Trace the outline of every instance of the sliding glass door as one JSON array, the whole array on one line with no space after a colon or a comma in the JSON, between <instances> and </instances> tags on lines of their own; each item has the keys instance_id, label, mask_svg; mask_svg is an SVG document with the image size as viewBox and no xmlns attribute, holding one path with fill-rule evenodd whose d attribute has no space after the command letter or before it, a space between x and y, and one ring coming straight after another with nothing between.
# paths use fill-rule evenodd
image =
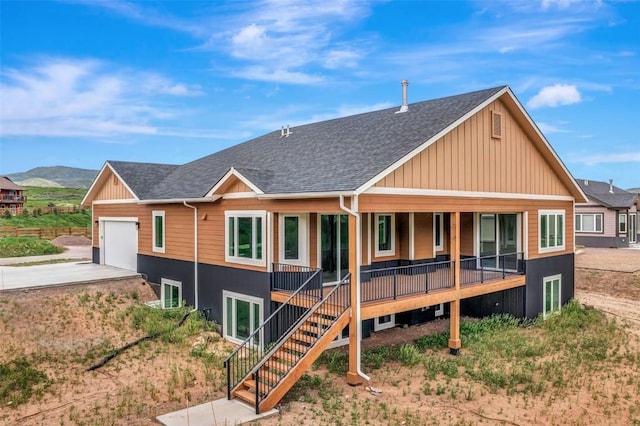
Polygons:
<instances>
[{"instance_id":1,"label":"sliding glass door","mask_svg":"<svg viewBox=\"0 0 640 426\"><path fill-rule=\"evenodd\" d=\"M348 215L326 214L328 215L320 215L320 266L323 270L323 283L329 284L338 282L348 274L349 270Z\"/></svg>"},{"instance_id":2,"label":"sliding glass door","mask_svg":"<svg viewBox=\"0 0 640 426\"><path fill-rule=\"evenodd\" d=\"M515 254L518 249L518 237L517 214L479 214L479 252L482 266L491 268L502 267L509 269L516 269L515 258ZM504 255L514 254L514 256L504 256Z\"/></svg>"}]
</instances>

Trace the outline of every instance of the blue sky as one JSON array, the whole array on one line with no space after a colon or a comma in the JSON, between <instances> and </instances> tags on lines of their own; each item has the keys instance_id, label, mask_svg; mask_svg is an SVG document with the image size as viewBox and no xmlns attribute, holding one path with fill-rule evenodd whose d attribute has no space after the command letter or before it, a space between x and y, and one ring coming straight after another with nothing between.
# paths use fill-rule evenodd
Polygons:
<instances>
[{"instance_id":1,"label":"blue sky","mask_svg":"<svg viewBox=\"0 0 640 426\"><path fill-rule=\"evenodd\" d=\"M434 2L398 1L276 1L242 2L4 1L0 2L0 174L19 172L38 166L61 165L99 169L106 159L181 164L287 125L294 125L399 105L401 98L400 80L408 78L410 103L508 83L575 177L602 180L613 179L621 188L640 186L640 2L633 1L578 1L574 0Z\"/></svg>"}]
</instances>

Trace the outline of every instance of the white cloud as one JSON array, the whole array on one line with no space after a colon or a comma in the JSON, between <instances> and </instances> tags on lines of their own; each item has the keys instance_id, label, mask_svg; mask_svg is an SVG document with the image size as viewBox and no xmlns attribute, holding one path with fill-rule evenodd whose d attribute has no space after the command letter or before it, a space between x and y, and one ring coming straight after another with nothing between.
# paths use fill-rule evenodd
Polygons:
<instances>
[{"instance_id":1,"label":"white cloud","mask_svg":"<svg viewBox=\"0 0 640 426\"><path fill-rule=\"evenodd\" d=\"M576 163L582 163L586 165L591 165L607 163L625 163L640 162L640 151L631 151L633 152L619 153L607 153L591 154L583 156L572 156L572 161Z\"/></svg>"},{"instance_id":2,"label":"white cloud","mask_svg":"<svg viewBox=\"0 0 640 426\"><path fill-rule=\"evenodd\" d=\"M159 74L127 69L115 69L107 63L93 60L77 60L62 58L42 58L36 65L19 69L3 69L0 82L1 101L0 106L0 135L85 136L101 137L119 135L156 135L164 133L164 124L174 120L182 114L180 108L168 106L166 101L160 107L156 97L161 96L195 96L201 93L197 87L173 81Z\"/></svg>"},{"instance_id":3,"label":"white cloud","mask_svg":"<svg viewBox=\"0 0 640 426\"><path fill-rule=\"evenodd\" d=\"M538 122L537 125L541 131L545 134L562 133L567 133L571 131L563 129L558 126L542 122Z\"/></svg>"},{"instance_id":4,"label":"white cloud","mask_svg":"<svg viewBox=\"0 0 640 426\"><path fill-rule=\"evenodd\" d=\"M555 107L563 105L569 105L582 102L581 95L575 85L555 84L555 85L542 88L539 92L528 101L527 106L532 109L544 107Z\"/></svg>"},{"instance_id":5,"label":"white cloud","mask_svg":"<svg viewBox=\"0 0 640 426\"><path fill-rule=\"evenodd\" d=\"M285 69L276 69L260 66L254 66L241 69L232 73L233 75L251 80L256 80L279 83L306 85L317 84L323 82L324 78L322 76L306 74L306 73L294 71L289 71Z\"/></svg>"},{"instance_id":6,"label":"white cloud","mask_svg":"<svg viewBox=\"0 0 640 426\"><path fill-rule=\"evenodd\" d=\"M575 4L579 4L584 2L584 0L542 0L541 5L543 10L549 9L555 6L560 9L566 9Z\"/></svg>"}]
</instances>

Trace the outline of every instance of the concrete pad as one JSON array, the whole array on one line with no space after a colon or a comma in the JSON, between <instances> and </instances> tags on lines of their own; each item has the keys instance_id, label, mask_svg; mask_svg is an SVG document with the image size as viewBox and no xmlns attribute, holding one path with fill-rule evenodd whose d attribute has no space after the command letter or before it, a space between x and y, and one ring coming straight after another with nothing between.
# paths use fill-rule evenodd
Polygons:
<instances>
[{"instance_id":1,"label":"concrete pad","mask_svg":"<svg viewBox=\"0 0 640 426\"><path fill-rule=\"evenodd\" d=\"M104 265L99 265L88 262L65 263L20 267L4 266L0 266L0 291L5 290L12 290L81 283L115 279L131 278L141 276L137 272L126 270Z\"/></svg>"},{"instance_id":2,"label":"concrete pad","mask_svg":"<svg viewBox=\"0 0 640 426\"><path fill-rule=\"evenodd\" d=\"M276 408L264 413L255 415L255 408L248 405L236 399L232 400L228 400L225 398L163 415L156 417L159 422L166 426L192 426L239 425L275 415L279 412Z\"/></svg>"}]
</instances>

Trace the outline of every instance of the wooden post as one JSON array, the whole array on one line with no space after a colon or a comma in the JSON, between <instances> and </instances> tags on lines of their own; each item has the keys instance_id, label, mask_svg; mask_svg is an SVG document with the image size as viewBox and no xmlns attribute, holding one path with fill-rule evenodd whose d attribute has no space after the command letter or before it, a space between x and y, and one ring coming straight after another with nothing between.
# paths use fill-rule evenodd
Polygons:
<instances>
[{"instance_id":1,"label":"wooden post","mask_svg":"<svg viewBox=\"0 0 640 426\"><path fill-rule=\"evenodd\" d=\"M349 241L349 270L351 274L350 290L351 306L351 316L349 326L349 366L347 374L347 383L353 386L362 384L363 380L357 372L358 353L357 352L357 323L355 311L356 307L357 293L359 277L356 272L358 260L356 250L356 243L358 234L356 227L356 217L350 214L348 216L348 225L349 231L348 235Z\"/></svg>"},{"instance_id":2,"label":"wooden post","mask_svg":"<svg viewBox=\"0 0 640 426\"><path fill-rule=\"evenodd\" d=\"M450 213L450 254L454 267L454 279L456 299L450 303L450 334L449 345L450 353L454 355L458 355L461 347L460 330L460 211Z\"/></svg>"}]
</instances>

